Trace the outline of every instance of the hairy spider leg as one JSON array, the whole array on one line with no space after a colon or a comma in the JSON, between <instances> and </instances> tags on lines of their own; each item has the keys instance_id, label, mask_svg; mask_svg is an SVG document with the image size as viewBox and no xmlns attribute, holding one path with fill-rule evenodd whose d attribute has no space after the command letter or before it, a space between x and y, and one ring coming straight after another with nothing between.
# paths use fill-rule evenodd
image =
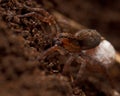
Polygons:
<instances>
[{"instance_id":1,"label":"hairy spider leg","mask_svg":"<svg viewBox=\"0 0 120 96\"><path fill-rule=\"evenodd\" d=\"M62 55L66 54L64 53L66 52L62 49L64 48L59 47L61 46L55 45L54 46L48 49L42 53L41 52L40 60L43 60L48 56L54 52L57 51Z\"/></svg>"}]
</instances>

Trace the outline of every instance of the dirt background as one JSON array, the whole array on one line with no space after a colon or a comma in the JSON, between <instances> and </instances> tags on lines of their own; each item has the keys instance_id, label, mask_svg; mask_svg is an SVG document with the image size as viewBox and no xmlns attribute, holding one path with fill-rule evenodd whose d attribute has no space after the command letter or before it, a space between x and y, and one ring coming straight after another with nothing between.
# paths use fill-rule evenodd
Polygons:
<instances>
[{"instance_id":1,"label":"dirt background","mask_svg":"<svg viewBox=\"0 0 120 96\"><path fill-rule=\"evenodd\" d=\"M41 53L52 46L53 42L53 37L49 34L56 30L51 28L54 28L54 20L48 18L50 14L50 17L53 11L57 11L61 13L67 17L89 28L95 29L99 31L103 36L113 44L118 52L120 51L119 30L120 32L120 1L118 0L74 0L76 1L70 0L55 0L51 1L45 0L25 0L27 1L19 0L0 0L0 67L0 96L86 96L102 96L111 96L108 91L112 91L109 85L107 79L104 83L101 79L96 83L91 82L87 80L80 82L78 86L73 86L72 81L76 75L79 69L79 64L74 63L71 72L71 77L62 75L61 72L67 57L63 57L56 52L52 54L44 61L40 62L39 58ZM49 15L45 15L42 13L37 13L49 19L47 22L38 18L31 17L19 18L18 14L21 15L32 12L34 11L29 8L35 8L37 7L45 9L46 12L49 12ZM113 78L116 90L120 92L120 86L119 88L120 82L119 71L120 65L116 62L111 71L111 75ZM69 31L73 32L78 30L70 28L69 26L59 22L57 22L60 26L62 30ZM104 87L99 86L100 82L103 82ZM108 90L106 91L106 87ZM30 6L29 7L24 6ZM56 20L59 21L61 20Z\"/></svg>"}]
</instances>

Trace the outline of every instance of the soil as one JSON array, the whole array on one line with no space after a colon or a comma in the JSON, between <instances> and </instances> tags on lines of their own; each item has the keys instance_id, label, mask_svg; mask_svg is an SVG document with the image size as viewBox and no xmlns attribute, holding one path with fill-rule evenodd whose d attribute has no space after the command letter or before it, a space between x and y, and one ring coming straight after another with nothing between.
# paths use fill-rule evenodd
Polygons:
<instances>
[{"instance_id":1,"label":"soil","mask_svg":"<svg viewBox=\"0 0 120 96\"><path fill-rule=\"evenodd\" d=\"M108 93L98 84L86 80L84 81L80 81L77 87L73 82L79 69L80 65L75 62L72 65L71 74L66 76L62 74L62 70L65 62L68 58L68 56L62 56L57 52L55 52L49 56L41 62L40 57L43 52L53 46L53 40L54 36L58 31L60 32L67 31L71 32L78 31L68 25L64 25L57 21L51 13L54 10L62 12L65 15L90 28L94 28L103 31L104 36L105 36L112 42L116 49L120 48L117 35L119 30L119 17L114 20L114 16L109 18L105 22L104 15L102 15L101 17L97 15L103 14L100 6L101 3L97 2L95 3L100 13L94 13L95 19L95 20L91 19L92 16L91 14L86 17L87 11L86 3L90 7L88 11L93 10L90 6L94 3L87 2L89 3L82 2L82 1L78 3L78 0L72 4L72 0L69 3L67 2L63 4L63 1L58 0L54 0L50 2L46 0L40 1L36 0L25 0L27 1L19 0L0 0L0 67L0 96L86 96L109 96L109 91ZM115 81L116 90L120 91L119 82L120 79L118 75L120 66L116 64L112 69L111 74ZM25 17L22 17L23 14L35 12L39 15L33 15ZM115 14L114 10L116 10L116 17L118 14L118 9L115 5L113 10L111 11ZM111 8L109 4L101 7L106 7L106 11L104 11L104 14L108 11L109 12L107 8ZM41 11L34 11L34 8L39 8L36 10L43 10ZM81 9L81 13L78 14L78 9ZM69 9L65 4L67 3L69 5ZM114 29L117 34L113 34ZM111 86L106 84L107 88ZM110 31L111 35L107 35ZM77 4L81 4L80 6L76 5ZM108 83L107 79L105 83ZM102 81L97 81L98 83ZM112 18L113 21L110 21ZM100 24L104 23L104 25ZM111 89L107 90L110 91ZM117 5L117 0L116 3ZM97 8L96 11L97 12Z\"/></svg>"}]
</instances>

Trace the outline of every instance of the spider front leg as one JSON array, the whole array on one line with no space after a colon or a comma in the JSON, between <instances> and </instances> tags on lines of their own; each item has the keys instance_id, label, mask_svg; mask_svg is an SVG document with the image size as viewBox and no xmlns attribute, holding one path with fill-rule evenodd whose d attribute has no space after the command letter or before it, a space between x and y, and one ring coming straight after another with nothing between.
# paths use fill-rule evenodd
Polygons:
<instances>
[{"instance_id":1,"label":"spider front leg","mask_svg":"<svg viewBox=\"0 0 120 96\"><path fill-rule=\"evenodd\" d=\"M70 67L71 63L75 60L75 57L71 55L68 59L64 65L62 73L64 75L70 75Z\"/></svg>"},{"instance_id":2,"label":"spider front leg","mask_svg":"<svg viewBox=\"0 0 120 96\"><path fill-rule=\"evenodd\" d=\"M48 49L42 53L41 52L40 61L45 59L46 57L47 59L47 55L48 56L56 51L58 51L61 55L65 55L65 51L59 46L58 45L54 45L54 46Z\"/></svg>"}]
</instances>

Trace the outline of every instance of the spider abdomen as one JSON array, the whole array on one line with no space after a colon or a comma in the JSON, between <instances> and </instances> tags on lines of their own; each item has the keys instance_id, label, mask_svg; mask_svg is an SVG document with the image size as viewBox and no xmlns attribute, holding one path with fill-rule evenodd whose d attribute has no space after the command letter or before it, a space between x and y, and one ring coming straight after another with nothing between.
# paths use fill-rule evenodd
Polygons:
<instances>
[{"instance_id":1,"label":"spider abdomen","mask_svg":"<svg viewBox=\"0 0 120 96\"><path fill-rule=\"evenodd\" d=\"M79 46L81 46L82 50L85 50L93 48L99 45L101 41L101 35L95 30L88 29L84 29L80 31L75 34L75 36L79 43Z\"/></svg>"}]
</instances>

